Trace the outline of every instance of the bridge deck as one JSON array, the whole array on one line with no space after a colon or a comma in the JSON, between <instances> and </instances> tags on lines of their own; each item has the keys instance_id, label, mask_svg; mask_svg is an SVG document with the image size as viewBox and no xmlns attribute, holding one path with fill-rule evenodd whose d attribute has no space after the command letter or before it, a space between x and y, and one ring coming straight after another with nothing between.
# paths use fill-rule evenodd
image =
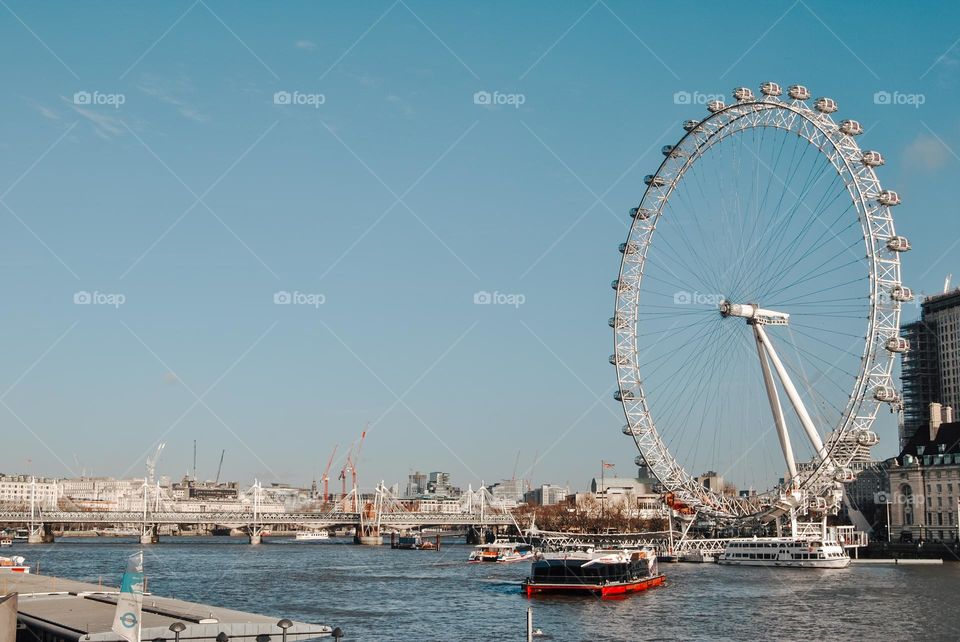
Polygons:
<instances>
[{"instance_id":1,"label":"bridge deck","mask_svg":"<svg viewBox=\"0 0 960 642\"><path fill-rule=\"evenodd\" d=\"M0 594L18 592L18 621L34 632L38 639L68 642L116 641L119 637L111 631L115 608L117 589L50 576L41 576L0 571ZM276 625L280 618L254 614L152 595L144 595L141 640L175 640L170 625L178 621L187 626L180 638L192 641L214 641L221 632L233 640L252 642L260 635L267 635L276 640L282 639L282 630ZM290 641L329 637L333 629L326 625L295 622L286 635Z\"/></svg>"}]
</instances>

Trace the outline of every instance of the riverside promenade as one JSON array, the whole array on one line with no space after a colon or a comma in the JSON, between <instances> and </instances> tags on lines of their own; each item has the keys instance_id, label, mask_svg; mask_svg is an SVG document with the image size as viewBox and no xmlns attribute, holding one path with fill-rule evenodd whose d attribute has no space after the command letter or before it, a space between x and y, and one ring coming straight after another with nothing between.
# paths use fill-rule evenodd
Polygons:
<instances>
[{"instance_id":1,"label":"riverside promenade","mask_svg":"<svg viewBox=\"0 0 960 642\"><path fill-rule=\"evenodd\" d=\"M119 637L111 630L119 589L50 576L4 572L0 572L0 596L17 594L17 622L30 639L52 642L77 642L116 641ZM167 640L172 641L227 642L234 639L249 642L289 642L333 636L341 632L327 625L291 621L280 616L272 617L179 600L145 593L142 612L142 639L154 641Z\"/></svg>"}]
</instances>

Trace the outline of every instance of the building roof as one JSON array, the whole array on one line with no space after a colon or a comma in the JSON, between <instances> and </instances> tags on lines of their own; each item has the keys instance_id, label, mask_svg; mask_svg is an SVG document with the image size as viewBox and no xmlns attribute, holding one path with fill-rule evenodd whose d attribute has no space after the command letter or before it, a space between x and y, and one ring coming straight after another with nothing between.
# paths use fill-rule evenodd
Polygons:
<instances>
[{"instance_id":1,"label":"building roof","mask_svg":"<svg viewBox=\"0 0 960 642\"><path fill-rule=\"evenodd\" d=\"M908 440L900 454L896 457L901 464L904 456L910 455L915 457L919 455L918 447L924 447L923 455L952 454L960 454L960 422L941 423L936 438L932 442L929 438L929 429L920 429ZM942 445L944 452L939 451Z\"/></svg>"}]
</instances>

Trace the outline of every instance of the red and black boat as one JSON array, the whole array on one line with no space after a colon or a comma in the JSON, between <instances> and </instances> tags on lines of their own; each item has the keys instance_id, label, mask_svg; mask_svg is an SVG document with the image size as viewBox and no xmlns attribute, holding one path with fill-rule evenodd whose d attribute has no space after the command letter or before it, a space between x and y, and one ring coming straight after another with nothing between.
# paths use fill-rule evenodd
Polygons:
<instances>
[{"instance_id":1,"label":"red and black boat","mask_svg":"<svg viewBox=\"0 0 960 642\"><path fill-rule=\"evenodd\" d=\"M532 574L522 584L527 597L543 593L585 593L604 597L621 596L664 584L665 576L659 573L656 552L652 549L604 549L582 548L551 553L540 554L539 559L532 564Z\"/></svg>"}]
</instances>

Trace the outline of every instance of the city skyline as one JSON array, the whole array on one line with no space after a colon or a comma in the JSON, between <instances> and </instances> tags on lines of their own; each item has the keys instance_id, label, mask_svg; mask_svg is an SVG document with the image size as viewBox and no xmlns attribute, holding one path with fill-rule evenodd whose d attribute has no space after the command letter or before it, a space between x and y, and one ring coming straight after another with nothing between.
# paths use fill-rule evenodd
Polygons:
<instances>
[{"instance_id":1,"label":"city skyline","mask_svg":"<svg viewBox=\"0 0 960 642\"><path fill-rule=\"evenodd\" d=\"M127 9L9 2L1 34L11 67L0 164L6 318L0 373L1 471L139 476L159 440L168 443L157 472L176 478L192 468L192 440L200 442L198 469L213 472L225 448L224 477L307 484L321 473L334 443L341 446L333 468L370 423L359 467L364 488L440 461L460 486L509 479L519 450L519 476L579 487L599 470L601 457L630 472L638 451L621 433L622 411L611 396L617 379L610 365L612 291L630 208L638 204L645 176L661 162L660 147L678 140L683 119L703 117L707 98L768 80L806 83L816 95L836 96L843 116L861 120L868 147L884 152L883 182L903 195L896 226L914 245L903 261L903 280L917 295L938 293L948 272L960 275L960 251L947 184L959 161L960 123L954 108L960 87L960 46L941 25L955 23L960 9L947 5L924 13L888 3L858 16L856 30L846 30L829 3L780 3L685 26L685 38L710 44L708 57L686 51L673 17L621 2L558 6L549 14L507 3L472 7L389 1L352 8L304 6L297 17L209 1ZM899 452L895 417L884 412L876 425L881 460ZM920 309L907 304L902 321L916 320ZM890 44L911 40L910 59Z\"/></svg>"}]
</instances>

